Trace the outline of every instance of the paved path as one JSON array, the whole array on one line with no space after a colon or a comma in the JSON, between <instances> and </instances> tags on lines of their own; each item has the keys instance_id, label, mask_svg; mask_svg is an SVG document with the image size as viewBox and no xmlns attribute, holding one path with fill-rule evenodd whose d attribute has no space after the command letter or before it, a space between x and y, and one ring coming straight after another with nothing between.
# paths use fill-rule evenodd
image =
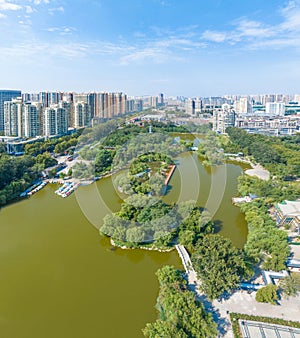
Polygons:
<instances>
[{"instance_id":1,"label":"paved path","mask_svg":"<svg viewBox=\"0 0 300 338\"><path fill-rule=\"evenodd\" d=\"M218 338L234 338L231 324L229 314L231 312L241 313L250 315L280 318L285 320L300 321L300 295L296 297L292 297L280 300L278 305L274 305L256 302L255 297L256 292L249 293L241 290L220 299L212 302L207 299L205 295L199 289L201 282L197 277L197 275L193 267L188 253L184 246L180 245L176 245L176 247L188 277L189 288L195 292L197 299L203 303L206 311L212 313L214 320L218 326Z\"/></svg>"},{"instance_id":2,"label":"paved path","mask_svg":"<svg viewBox=\"0 0 300 338\"><path fill-rule=\"evenodd\" d=\"M262 166L258 165L252 165L253 168L252 169L248 169L244 172L248 175L251 176L255 176L263 180L269 180L270 176L270 172L263 168Z\"/></svg>"},{"instance_id":3,"label":"paved path","mask_svg":"<svg viewBox=\"0 0 300 338\"><path fill-rule=\"evenodd\" d=\"M246 314L250 315L280 318L285 320L300 321L300 295L296 297L291 297L288 299L281 299L278 305L273 305L265 303L258 303L255 299L255 291L249 294L245 291L237 291L227 299L215 300L211 303L214 316L217 320L221 321L222 325L219 336L220 337L232 338L233 334L231 330L231 324L229 318L229 313L234 312Z\"/></svg>"}]
</instances>

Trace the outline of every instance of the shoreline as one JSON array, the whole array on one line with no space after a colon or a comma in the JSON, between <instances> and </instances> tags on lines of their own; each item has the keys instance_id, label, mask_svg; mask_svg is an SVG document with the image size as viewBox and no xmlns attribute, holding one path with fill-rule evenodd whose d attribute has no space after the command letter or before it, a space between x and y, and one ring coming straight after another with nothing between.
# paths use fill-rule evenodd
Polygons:
<instances>
[{"instance_id":1,"label":"shoreline","mask_svg":"<svg viewBox=\"0 0 300 338\"><path fill-rule=\"evenodd\" d=\"M125 245L120 245L115 242L111 237L109 237L111 245L117 248L119 248L123 250L134 250L138 249L150 251L155 251L163 253L168 252L174 251L175 247L169 249L165 249L165 250L154 247L149 247L141 246L134 248L128 247Z\"/></svg>"},{"instance_id":2,"label":"shoreline","mask_svg":"<svg viewBox=\"0 0 300 338\"><path fill-rule=\"evenodd\" d=\"M253 177L253 176L257 177L262 180L268 181L270 178L270 172L264 168L261 164L257 163L253 163L249 158L233 157L230 157L226 160L229 161L233 162L249 164L251 167L252 168L244 170L244 173L249 176Z\"/></svg>"},{"instance_id":3,"label":"shoreline","mask_svg":"<svg viewBox=\"0 0 300 338\"><path fill-rule=\"evenodd\" d=\"M253 177L253 176L257 177L262 180L267 181L270 179L270 172L264 168L263 167L263 166L259 164L255 164L251 163L251 165L252 169L249 169L245 170L245 174L246 174L249 176Z\"/></svg>"}]
</instances>

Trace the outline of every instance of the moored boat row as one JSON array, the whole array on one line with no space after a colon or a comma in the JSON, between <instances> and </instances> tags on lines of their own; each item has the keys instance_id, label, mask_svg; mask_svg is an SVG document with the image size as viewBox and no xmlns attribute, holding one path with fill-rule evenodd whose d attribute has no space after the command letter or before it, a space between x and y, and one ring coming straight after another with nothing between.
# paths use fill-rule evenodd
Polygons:
<instances>
[{"instance_id":1,"label":"moored boat row","mask_svg":"<svg viewBox=\"0 0 300 338\"><path fill-rule=\"evenodd\" d=\"M77 189L80 185L80 183L70 182L65 182L60 188L55 191L56 194L64 198L67 197Z\"/></svg>"},{"instance_id":2,"label":"moored boat row","mask_svg":"<svg viewBox=\"0 0 300 338\"><path fill-rule=\"evenodd\" d=\"M36 183L35 184L22 193L21 192L20 197L24 197L33 195L34 194L46 186L48 182L47 181L44 181Z\"/></svg>"}]
</instances>

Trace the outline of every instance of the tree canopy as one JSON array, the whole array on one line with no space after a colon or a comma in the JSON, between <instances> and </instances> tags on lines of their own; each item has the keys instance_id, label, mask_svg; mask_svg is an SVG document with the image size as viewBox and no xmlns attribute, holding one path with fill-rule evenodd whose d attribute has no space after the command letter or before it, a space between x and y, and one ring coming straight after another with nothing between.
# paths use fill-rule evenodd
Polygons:
<instances>
[{"instance_id":1,"label":"tree canopy","mask_svg":"<svg viewBox=\"0 0 300 338\"><path fill-rule=\"evenodd\" d=\"M219 235L206 235L198 240L192 255L192 263L201 281L201 287L203 291L208 297L210 299L215 299L221 296L223 292L227 291L238 286L242 279L247 278L251 275L251 271L245 262L245 256L242 250L238 249L232 245L231 241Z\"/></svg>"},{"instance_id":2,"label":"tree canopy","mask_svg":"<svg viewBox=\"0 0 300 338\"><path fill-rule=\"evenodd\" d=\"M299 155L300 147L300 135L297 135L281 137L270 136L254 134L249 134L245 131L241 129L231 127L226 129L231 142L226 144L225 151L229 152L234 151L236 152L241 151L246 155L251 156L255 159L255 161L263 165L273 174L284 179L292 177L296 178L300 176L300 159Z\"/></svg>"},{"instance_id":3,"label":"tree canopy","mask_svg":"<svg viewBox=\"0 0 300 338\"><path fill-rule=\"evenodd\" d=\"M256 294L255 298L257 302L270 303L273 305L275 305L278 298L277 292L278 288L276 285L272 284L268 284L268 285L264 287L259 289Z\"/></svg>"},{"instance_id":4,"label":"tree canopy","mask_svg":"<svg viewBox=\"0 0 300 338\"><path fill-rule=\"evenodd\" d=\"M169 266L166 266L157 271L157 275L160 283L160 289L157 304L157 308L159 311L159 318L153 323L148 323L143 330L145 337L154 338L162 337L195 338L209 338L216 337L217 333L216 329L216 325L212 319L212 315L206 312L202 303L196 300L194 293L186 288L186 282L183 278L181 273L173 267Z\"/></svg>"}]
</instances>

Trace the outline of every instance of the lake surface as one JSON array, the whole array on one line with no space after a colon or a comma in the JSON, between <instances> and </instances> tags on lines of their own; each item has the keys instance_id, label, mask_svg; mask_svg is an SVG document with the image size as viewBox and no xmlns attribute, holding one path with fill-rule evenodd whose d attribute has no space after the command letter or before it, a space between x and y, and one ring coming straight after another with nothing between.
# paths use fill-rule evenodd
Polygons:
<instances>
[{"instance_id":1,"label":"lake surface","mask_svg":"<svg viewBox=\"0 0 300 338\"><path fill-rule=\"evenodd\" d=\"M111 178L101 180L96 184L78 189L76 193L65 199L54 194L56 187L49 185L31 198L4 208L0 212L0 327L1 337L10 338L71 338L116 337L129 338L142 337L141 330L147 322L155 320L156 316L155 305L158 292L158 284L155 274L156 270L167 263L181 267L177 252L161 253L138 250L114 250L107 239L100 237L97 230L104 215L119 208L121 199L114 190ZM231 164L212 169L203 167L195 154L186 153L180 156L178 166L170 182L171 189L164 199L169 202L181 200L196 199L199 205L209 208L220 229L220 233L232 239L236 246L242 247L246 240L247 230L244 218L239 209L231 204L231 197L236 195L237 178L243 170L240 166Z\"/></svg>"}]
</instances>

